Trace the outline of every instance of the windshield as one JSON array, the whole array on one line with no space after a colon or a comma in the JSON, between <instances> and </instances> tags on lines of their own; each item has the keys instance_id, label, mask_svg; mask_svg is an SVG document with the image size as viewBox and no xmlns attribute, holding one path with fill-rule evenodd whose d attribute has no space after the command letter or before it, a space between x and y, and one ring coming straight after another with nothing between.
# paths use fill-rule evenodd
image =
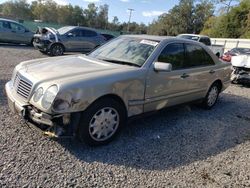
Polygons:
<instances>
[{"instance_id":1,"label":"windshield","mask_svg":"<svg viewBox=\"0 0 250 188\"><path fill-rule=\"evenodd\" d=\"M72 27L63 27L61 28L60 28L57 30L60 35L64 35L65 34L74 28Z\"/></svg>"},{"instance_id":2,"label":"windshield","mask_svg":"<svg viewBox=\"0 0 250 188\"><path fill-rule=\"evenodd\" d=\"M114 63L126 64L129 65L142 66L151 54L155 48L157 46L158 42L136 38L130 37L120 37L106 44L89 54L90 57L92 57L106 61L108 61Z\"/></svg>"},{"instance_id":3,"label":"windshield","mask_svg":"<svg viewBox=\"0 0 250 188\"><path fill-rule=\"evenodd\" d=\"M237 48L237 51L242 54L250 54L250 48Z\"/></svg>"},{"instance_id":4,"label":"windshield","mask_svg":"<svg viewBox=\"0 0 250 188\"><path fill-rule=\"evenodd\" d=\"M198 41L199 39L199 37L198 36L190 35L180 35L177 37L191 40Z\"/></svg>"}]
</instances>

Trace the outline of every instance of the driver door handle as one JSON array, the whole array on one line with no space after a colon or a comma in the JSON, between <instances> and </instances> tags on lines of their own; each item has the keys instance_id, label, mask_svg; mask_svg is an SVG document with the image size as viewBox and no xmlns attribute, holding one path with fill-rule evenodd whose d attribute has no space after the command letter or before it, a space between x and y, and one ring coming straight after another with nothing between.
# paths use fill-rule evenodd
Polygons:
<instances>
[{"instance_id":1,"label":"driver door handle","mask_svg":"<svg viewBox=\"0 0 250 188\"><path fill-rule=\"evenodd\" d=\"M185 73L183 73L180 77L184 79L188 77L189 77L189 75Z\"/></svg>"},{"instance_id":2,"label":"driver door handle","mask_svg":"<svg viewBox=\"0 0 250 188\"><path fill-rule=\"evenodd\" d=\"M215 70L210 70L209 73L211 74L215 73Z\"/></svg>"}]
</instances>

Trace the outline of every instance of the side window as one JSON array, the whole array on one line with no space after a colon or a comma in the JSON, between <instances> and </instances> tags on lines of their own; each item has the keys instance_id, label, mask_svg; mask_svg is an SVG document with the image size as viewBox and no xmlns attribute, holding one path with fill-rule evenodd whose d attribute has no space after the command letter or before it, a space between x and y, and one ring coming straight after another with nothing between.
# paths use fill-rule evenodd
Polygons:
<instances>
[{"instance_id":1,"label":"side window","mask_svg":"<svg viewBox=\"0 0 250 188\"><path fill-rule=\"evenodd\" d=\"M201 37L203 38L200 38L199 42L200 42L208 46L212 45L211 44L211 43L210 39L206 37Z\"/></svg>"},{"instance_id":2,"label":"side window","mask_svg":"<svg viewBox=\"0 0 250 188\"><path fill-rule=\"evenodd\" d=\"M172 65L173 70L179 69L183 68L185 52L184 47L184 45L180 43L173 43L175 44L170 44L165 47L165 48L161 53L158 58L159 63L160 62L171 63Z\"/></svg>"},{"instance_id":3,"label":"side window","mask_svg":"<svg viewBox=\"0 0 250 188\"><path fill-rule=\"evenodd\" d=\"M9 22L5 21L2 21L2 28L9 29L10 29L10 25Z\"/></svg>"},{"instance_id":4,"label":"side window","mask_svg":"<svg viewBox=\"0 0 250 188\"><path fill-rule=\"evenodd\" d=\"M89 30L82 30L82 36L85 37L93 37L97 36L97 33L93 31Z\"/></svg>"},{"instance_id":5,"label":"side window","mask_svg":"<svg viewBox=\"0 0 250 188\"><path fill-rule=\"evenodd\" d=\"M14 31L24 33L25 32L25 28L22 26L18 24L14 23L10 23L11 29Z\"/></svg>"},{"instance_id":6,"label":"side window","mask_svg":"<svg viewBox=\"0 0 250 188\"><path fill-rule=\"evenodd\" d=\"M214 65L214 61L213 60L207 52L201 47L197 45L193 44L186 44L186 51L187 59L185 63L185 66L186 68L193 67L201 66Z\"/></svg>"},{"instance_id":7,"label":"side window","mask_svg":"<svg viewBox=\"0 0 250 188\"><path fill-rule=\"evenodd\" d=\"M74 37L81 37L81 33L82 34L80 29L75 29L70 32L71 33L72 33Z\"/></svg>"},{"instance_id":8,"label":"side window","mask_svg":"<svg viewBox=\"0 0 250 188\"><path fill-rule=\"evenodd\" d=\"M4 22L0 21L0 29L3 29L3 23Z\"/></svg>"}]
</instances>

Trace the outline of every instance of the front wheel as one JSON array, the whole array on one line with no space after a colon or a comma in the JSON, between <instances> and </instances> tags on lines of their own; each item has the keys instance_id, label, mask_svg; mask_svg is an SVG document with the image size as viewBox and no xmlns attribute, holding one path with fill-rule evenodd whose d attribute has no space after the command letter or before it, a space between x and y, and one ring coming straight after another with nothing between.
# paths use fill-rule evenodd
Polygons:
<instances>
[{"instance_id":1,"label":"front wheel","mask_svg":"<svg viewBox=\"0 0 250 188\"><path fill-rule=\"evenodd\" d=\"M203 107L206 109L211 109L216 103L220 92L220 88L218 84L216 83L214 83L210 88L208 91L208 92L204 100L203 101Z\"/></svg>"},{"instance_id":2,"label":"front wheel","mask_svg":"<svg viewBox=\"0 0 250 188\"><path fill-rule=\"evenodd\" d=\"M102 145L106 144L113 140L119 132L121 128L126 122L126 112L123 106L117 101L111 98L105 98L95 102L87 110L83 112L79 126L79 130L78 135L81 141L93 146Z\"/></svg>"},{"instance_id":3,"label":"front wheel","mask_svg":"<svg viewBox=\"0 0 250 188\"><path fill-rule=\"evenodd\" d=\"M63 55L64 51L64 49L62 45L60 44L56 44L52 45L49 51L51 56L59 56Z\"/></svg>"}]
</instances>

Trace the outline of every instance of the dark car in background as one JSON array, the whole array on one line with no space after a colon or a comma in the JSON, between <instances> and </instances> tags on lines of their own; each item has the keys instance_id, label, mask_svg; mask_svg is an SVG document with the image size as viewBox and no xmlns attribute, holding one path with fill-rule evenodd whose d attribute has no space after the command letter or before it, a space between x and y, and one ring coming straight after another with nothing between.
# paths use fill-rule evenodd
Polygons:
<instances>
[{"instance_id":1,"label":"dark car in background","mask_svg":"<svg viewBox=\"0 0 250 188\"><path fill-rule=\"evenodd\" d=\"M229 62L231 62L231 60L233 56L244 55L250 55L250 48L234 48L230 50L223 54L222 59L223 60Z\"/></svg>"},{"instance_id":2,"label":"dark car in background","mask_svg":"<svg viewBox=\"0 0 250 188\"><path fill-rule=\"evenodd\" d=\"M0 42L6 43L23 44L32 45L33 41L33 37L34 33L29 30L19 23L13 20L6 19L0 18Z\"/></svg>"},{"instance_id":3,"label":"dark car in background","mask_svg":"<svg viewBox=\"0 0 250 188\"><path fill-rule=\"evenodd\" d=\"M56 56L63 55L64 52L89 52L106 42L106 40L104 36L97 32L93 29L84 27L74 26L67 26L61 28L57 30L53 28L49 28L47 27L43 28L39 28L36 34L34 35L34 39L33 44L36 49L40 50L40 52L51 55L52 56Z\"/></svg>"},{"instance_id":4,"label":"dark car in background","mask_svg":"<svg viewBox=\"0 0 250 188\"><path fill-rule=\"evenodd\" d=\"M103 33L101 34L106 40L107 41L111 40L115 38L115 36L110 34Z\"/></svg>"}]
</instances>

